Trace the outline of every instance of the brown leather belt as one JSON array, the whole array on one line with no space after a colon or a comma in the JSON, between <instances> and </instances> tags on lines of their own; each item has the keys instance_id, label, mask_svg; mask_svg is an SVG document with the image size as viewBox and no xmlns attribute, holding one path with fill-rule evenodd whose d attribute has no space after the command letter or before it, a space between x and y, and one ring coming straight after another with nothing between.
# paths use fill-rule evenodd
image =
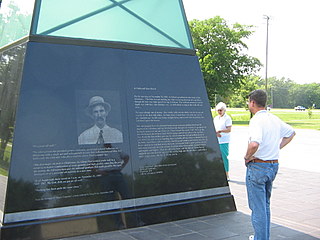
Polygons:
<instances>
[{"instance_id":1,"label":"brown leather belt","mask_svg":"<svg viewBox=\"0 0 320 240\"><path fill-rule=\"evenodd\" d=\"M250 162L257 163L278 163L278 160L263 160L256 158L255 158Z\"/></svg>"}]
</instances>

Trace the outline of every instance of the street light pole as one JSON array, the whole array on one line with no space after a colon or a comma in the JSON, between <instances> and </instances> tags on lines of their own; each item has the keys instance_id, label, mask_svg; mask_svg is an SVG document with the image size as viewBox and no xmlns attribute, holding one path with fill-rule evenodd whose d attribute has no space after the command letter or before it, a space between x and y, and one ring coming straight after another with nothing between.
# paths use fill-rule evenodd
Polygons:
<instances>
[{"instance_id":1,"label":"street light pole","mask_svg":"<svg viewBox=\"0 0 320 240\"><path fill-rule=\"evenodd\" d=\"M268 37L269 33L269 21L270 17L266 15L264 15L264 17L267 21L267 26L266 41L266 56L265 71L265 89L267 93L268 85L268 79L267 81L268 75L268 41L269 35Z\"/></svg>"}]
</instances>

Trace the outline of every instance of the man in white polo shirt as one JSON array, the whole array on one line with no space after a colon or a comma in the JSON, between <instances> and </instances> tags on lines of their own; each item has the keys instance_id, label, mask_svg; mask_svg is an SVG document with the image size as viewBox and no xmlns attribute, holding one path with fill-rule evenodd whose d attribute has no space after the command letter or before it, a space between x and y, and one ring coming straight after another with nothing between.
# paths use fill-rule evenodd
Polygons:
<instances>
[{"instance_id":1,"label":"man in white polo shirt","mask_svg":"<svg viewBox=\"0 0 320 240\"><path fill-rule=\"evenodd\" d=\"M249 206L252 211L251 218L255 234L248 239L261 240L269 240L270 234L270 200L272 188L272 184L276 176L278 170L278 166L279 151L291 141L295 135L295 132L293 128L266 110L267 95L265 91L261 90L255 90L250 93L248 97L248 105L250 112L254 115L250 121L249 126L249 141L247 151L244 159L247 167L246 182Z\"/></svg>"}]
</instances>

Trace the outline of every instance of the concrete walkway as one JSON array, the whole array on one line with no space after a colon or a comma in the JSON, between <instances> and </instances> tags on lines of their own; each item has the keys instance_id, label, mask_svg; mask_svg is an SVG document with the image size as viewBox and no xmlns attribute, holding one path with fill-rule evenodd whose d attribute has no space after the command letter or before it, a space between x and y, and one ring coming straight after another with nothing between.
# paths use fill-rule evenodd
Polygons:
<instances>
[{"instance_id":1,"label":"concrete walkway","mask_svg":"<svg viewBox=\"0 0 320 240\"><path fill-rule=\"evenodd\" d=\"M283 149L281 153L279 172L275 181L271 201L272 224L271 233L271 240L277 240L287 239L294 240L307 240L320 239L320 158L318 153L320 137L320 131L306 130L297 130L297 135L290 145ZM227 213L153 225L139 228L90 235L78 237L66 238L62 240L216 240L220 239L237 240L243 240L248 239L249 235L253 233L247 201L245 182L245 173L246 169L243 163L243 157L246 150L247 138L247 127L239 127L235 126L232 131L232 139L230 145L230 185L231 193L234 195L238 211Z\"/></svg>"}]
</instances>

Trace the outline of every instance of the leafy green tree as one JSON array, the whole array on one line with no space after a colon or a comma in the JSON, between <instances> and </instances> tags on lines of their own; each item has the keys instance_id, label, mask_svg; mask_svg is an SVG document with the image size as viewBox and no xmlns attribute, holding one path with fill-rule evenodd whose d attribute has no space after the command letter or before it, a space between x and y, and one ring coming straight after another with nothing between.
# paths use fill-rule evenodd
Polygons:
<instances>
[{"instance_id":1,"label":"leafy green tree","mask_svg":"<svg viewBox=\"0 0 320 240\"><path fill-rule=\"evenodd\" d=\"M258 85L259 77L257 76L248 76L246 77L245 77L242 83L240 88L235 90L234 92L235 93L230 96L229 101L226 100L226 102L229 102L230 106L230 107L239 108L247 108L247 97L250 92L254 90L259 88Z\"/></svg>"},{"instance_id":2,"label":"leafy green tree","mask_svg":"<svg viewBox=\"0 0 320 240\"><path fill-rule=\"evenodd\" d=\"M292 81L293 80L283 78L279 79L275 77L270 77L272 78L268 78L269 87L268 88L268 105L270 105L274 108L289 108L293 107L290 105L292 105L289 95L290 97L290 89L291 89L297 84ZM260 88L264 89L264 84L265 84L264 80L262 80L258 83L260 86Z\"/></svg>"},{"instance_id":3,"label":"leafy green tree","mask_svg":"<svg viewBox=\"0 0 320 240\"><path fill-rule=\"evenodd\" d=\"M234 90L239 89L244 82L246 77L254 74L260 69L261 65L260 61L258 59L245 54L244 50L248 48L243 40L248 38L254 32L250 30L252 26L241 25L237 23L229 27L227 23L223 18L216 16L216 17L202 21L198 20L193 20L189 22L189 24L196 51L201 67L210 101L214 103L215 94L219 94L222 96L227 96L233 93Z\"/></svg>"},{"instance_id":4,"label":"leafy green tree","mask_svg":"<svg viewBox=\"0 0 320 240\"><path fill-rule=\"evenodd\" d=\"M298 105L301 105L307 108L314 106L319 109L320 105L320 84L318 83L312 83L310 84L301 84L303 85L298 84L294 85L290 92L291 104L290 108Z\"/></svg>"},{"instance_id":5,"label":"leafy green tree","mask_svg":"<svg viewBox=\"0 0 320 240\"><path fill-rule=\"evenodd\" d=\"M5 11L0 11L0 46L4 46L5 45L13 42L25 36L27 36L30 29L30 27L27 23L31 23L31 14L27 14L21 11L21 10L18 5L13 1L12 1L8 4L7 8L10 9ZM0 2L0 7L1 5L1 0Z\"/></svg>"},{"instance_id":6,"label":"leafy green tree","mask_svg":"<svg viewBox=\"0 0 320 240\"><path fill-rule=\"evenodd\" d=\"M21 45L14 48L8 50L0 54L0 167L8 166L9 159L5 156L6 148L9 142L12 141L12 137L15 118L15 111L17 103L17 93L20 86L20 82L22 70L25 51L25 45Z\"/></svg>"},{"instance_id":7,"label":"leafy green tree","mask_svg":"<svg viewBox=\"0 0 320 240\"><path fill-rule=\"evenodd\" d=\"M283 78L279 79L272 77L267 79L269 83L268 94L269 100L268 104L272 104L273 108L293 108L299 105L303 106L307 108L320 108L320 83L302 84L297 84L292 80ZM264 89L264 85L265 83L263 79L261 79L257 82L258 84L258 88Z\"/></svg>"}]
</instances>

